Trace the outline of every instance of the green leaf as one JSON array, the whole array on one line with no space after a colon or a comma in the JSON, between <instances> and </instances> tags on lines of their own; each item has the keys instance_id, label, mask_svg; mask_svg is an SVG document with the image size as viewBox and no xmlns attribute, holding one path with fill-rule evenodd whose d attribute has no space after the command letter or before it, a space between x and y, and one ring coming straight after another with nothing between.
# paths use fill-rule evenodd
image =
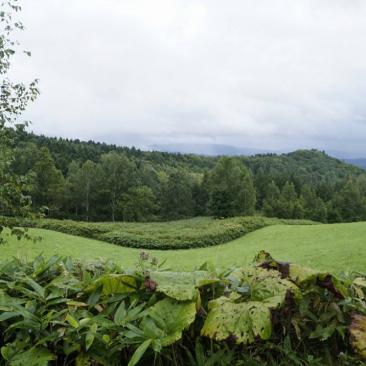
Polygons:
<instances>
[{"instance_id":1,"label":"green leaf","mask_svg":"<svg viewBox=\"0 0 366 366\"><path fill-rule=\"evenodd\" d=\"M136 350L130 360L128 364L128 366L135 366L140 360L146 351L149 347L153 341L150 339L142 343Z\"/></svg>"},{"instance_id":2,"label":"green leaf","mask_svg":"<svg viewBox=\"0 0 366 366\"><path fill-rule=\"evenodd\" d=\"M76 301L70 300L71 301L67 301L66 303L68 306L79 307L85 307L89 305L83 302Z\"/></svg>"},{"instance_id":3,"label":"green leaf","mask_svg":"<svg viewBox=\"0 0 366 366\"><path fill-rule=\"evenodd\" d=\"M202 335L220 341L231 338L238 343L249 344L255 341L256 337L266 340L270 338L272 330L271 319L271 315L269 306L261 302L256 301L252 301L240 303L235 303L239 295L233 294L230 298L222 297L209 303L209 312L201 332Z\"/></svg>"},{"instance_id":4,"label":"green leaf","mask_svg":"<svg viewBox=\"0 0 366 366\"><path fill-rule=\"evenodd\" d=\"M147 317L142 322L142 328L146 334L157 338L161 341L161 345L164 347L172 344L182 338L182 332L190 326L194 322L196 314L196 309L195 302L187 302L181 303L171 299L167 298L158 302L148 310Z\"/></svg>"},{"instance_id":5,"label":"green leaf","mask_svg":"<svg viewBox=\"0 0 366 366\"><path fill-rule=\"evenodd\" d=\"M45 289L32 279L31 278L27 278L27 282L38 294L40 296L43 298L45 297Z\"/></svg>"},{"instance_id":6,"label":"green leaf","mask_svg":"<svg viewBox=\"0 0 366 366\"><path fill-rule=\"evenodd\" d=\"M4 313L0 314L0 322L3 321L10 319L14 317L22 315L18 312L2 312Z\"/></svg>"},{"instance_id":7,"label":"green leaf","mask_svg":"<svg viewBox=\"0 0 366 366\"><path fill-rule=\"evenodd\" d=\"M123 274L109 274L103 276L96 280L92 287L87 290L92 291L96 291L101 285L103 289L102 291L103 295L109 296L113 294L122 294L135 292L137 287L136 279L132 276Z\"/></svg>"},{"instance_id":8,"label":"green leaf","mask_svg":"<svg viewBox=\"0 0 366 366\"><path fill-rule=\"evenodd\" d=\"M71 314L67 314L66 318L65 319L70 325L76 329L80 326L78 322Z\"/></svg>"},{"instance_id":9,"label":"green leaf","mask_svg":"<svg viewBox=\"0 0 366 366\"><path fill-rule=\"evenodd\" d=\"M87 352L92 345L94 341L95 337L95 333L91 332L89 332L86 334L85 343Z\"/></svg>"},{"instance_id":10,"label":"green leaf","mask_svg":"<svg viewBox=\"0 0 366 366\"><path fill-rule=\"evenodd\" d=\"M123 300L119 306L114 316L114 322L120 325L123 321L126 316L127 312L125 307L125 303Z\"/></svg>"},{"instance_id":11,"label":"green leaf","mask_svg":"<svg viewBox=\"0 0 366 366\"><path fill-rule=\"evenodd\" d=\"M4 360L8 360L10 355L10 351L9 347L5 346L1 347L1 354L4 359Z\"/></svg>"},{"instance_id":12,"label":"green leaf","mask_svg":"<svg viewBox=\"0 0 366 366\"><path fill-rule=\"evenodd\" d=\"M366 359L366 316L361 315L357 314L352 315L352 322L350 328L351 342L354 349L363 359Z\"/></svg>"},{"instance_id":13,"label":"green leaf","mask_svg":"<svg viewBox=\"0 0 366 366\"><path fill-rule=\"evenodd\" d=\"M208 272L206 271L184 272L150 272L150 279L156 283L156 291L160 292L174 299L182 301L191 300L196 299L198 293L197 288L210 284L218 282L219 280Z\"/></svg>"},{"instance_id":14,"label":"green leaf","mask_svg":"<svg viewBox=\"0 0 366 366\"><path fill-rule=\"evenodd\" d=\"M23 365L32 366L48 366L50 361L54 360L57 358L46 349L44 348L33 348L23 353L19 353L11 359L10 364L12 366L25 366Z\"/></svg>"},{"instance_id":15,"label":"green leaf","mask_svg":"<svg viewBox=\"0 0 366 366\"><path fill-rule=\"evenodd\" d=\"M75 366L90 366L90 359L88 355L84 354L79 354L76 359L75 364Z\"/></svg>"},{"instance_id":16,"label":"green leaf","mask_svg":"<svg viewBox=\"0 0 366 366\"><path fill-rule=\"evenodd\" d=\"M111 341L110 336L106 334L105 333L102 337L103 342L108 345Z\"/></svg>"},{"instance_id":17,"label":"green leaf","mask_svg":"<svg viewBox=\"0 0 366 366\"><path fill-rule=\"evenodd\" d=\"M295 295L295 298L300 298L301 294L299 288L289 280L283 279L282 280L280 272L256 267L250 267L246 268L240 268L235 270L226 278L238 286L233 288L234 291L239 293L249 300L262 302L274 308L282 305L286 299L286 295L289 291Z\"/></svg>"}]
</instances>

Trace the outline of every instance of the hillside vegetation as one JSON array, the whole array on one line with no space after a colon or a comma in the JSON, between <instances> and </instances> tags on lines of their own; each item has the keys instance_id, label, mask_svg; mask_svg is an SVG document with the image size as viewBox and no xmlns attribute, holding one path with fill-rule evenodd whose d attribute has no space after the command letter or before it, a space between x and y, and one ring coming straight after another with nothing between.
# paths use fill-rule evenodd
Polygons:
<instances>
[{"instance_id":1,"label":"hillside vegetation","mask_svg":"<svg viewBox=\"0 0 366 366\"><path fill-rule=\"evenodd\" d=\"M22 194L31 199L31 207L34 212L43 212L47 217L91 221L129 221L134 222L167 221L198 216L233 217L257 214L288 219L306 219L324 222L345 222L366 220L366 174L364 170L348 164L315 150L300 150L292 153L279 155L273 154L231 158L227 157L216 158L199 156L140 151L136 149L98 143L52 138L30 134L18 129L8 131L12 137L12 160L9 166L10 172L23 182ZM0 214L11 215L11 211L0 206Z\"/></svg>"}]
</instances>

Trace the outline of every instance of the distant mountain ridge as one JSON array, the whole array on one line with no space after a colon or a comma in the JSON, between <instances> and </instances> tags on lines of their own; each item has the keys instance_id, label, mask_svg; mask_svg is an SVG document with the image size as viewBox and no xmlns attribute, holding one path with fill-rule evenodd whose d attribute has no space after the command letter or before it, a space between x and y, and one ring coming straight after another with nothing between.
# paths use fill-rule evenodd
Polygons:
<instances>
[{"instance_id":1,"label":"distant mountain ridge","mask_svg":"<svg viewBox=\"0 0 366 366\"><path fill-rule=\"evenodd\" d=\"M271 169L279 174L289 171L296 175L307 169L308 174L313 174L315 169L321 176L327 169L343 176L364 173L366 159L341 158L339 152L337 157L333 157L325 152L313 149L304 149L291 152L283 152L262 149L239 147L229 145L209 144L182 144L154 145L145 151L133 147L129 147L92 141L81 141L77 139L69 139L39 135L19 130L16 134L15 144L19 146L24 143L33 143L40 147L47 147L56 162L56 167L66 174L70 162L76 160L83 163L87 160L98 161L101 155L113 151L124 153L130 158L140 162L148 162L158 170L175 169L182 168L195 173L202 173L214 167L219 155L238 156L254 172L265 169Z\"/></svg>"},{"instance_id":2,"label":"distant mountain ridge","mask_svg":"<svg viewBox=\"0 0 366 366\"><path fill-rule=\"evenodd\" d=\"M278 153L280 152L268 149L263 149L247 147L240 147L231 145L219 144L200 144L178 143L175 144L158 144L150 145L149 148L154 151L160 151L172 153L193 154L211 156L220 156L224 155L233 156L250 156L259 154Z\"/></svg>"},{"instance_id":3,"label":"distant mountain ridge","mask_svg":"<svg viewBox=\"0 0 366 366\"><path fill-rule=\"evenodd\" d=\"M220 156L224 155L233 156L251 156L259 154L279 154L288 153L288 151L283 150L281 151L277 150L253 148L249 147L240 147L231 145L217 144L198 144L179 143L175 144L157 144L149 146L150 149L154 151L158 151L170 153L193 154L207 156ZM325 151L330 156L363 169L366 169L366 158L355 158L353 154L340 151Z\"/></svg>"},{"instance_id":4,"label":"distant mountain ridge","mask_svg":"<svg viewBox=\"0 0 366 366\"><path fill-rule=\"evenodd\" d=\"M354 165L361 168L366 170L366 158L360 158L356 159L344 159L345 162L349 164Z\"/></svg>"}]
</instances>

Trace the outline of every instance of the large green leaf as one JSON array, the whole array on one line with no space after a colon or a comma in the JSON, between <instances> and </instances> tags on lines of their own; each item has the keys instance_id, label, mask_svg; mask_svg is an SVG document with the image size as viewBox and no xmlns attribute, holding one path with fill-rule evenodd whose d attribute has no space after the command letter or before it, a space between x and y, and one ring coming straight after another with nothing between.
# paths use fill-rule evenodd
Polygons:
<instances>
[{"instance_id":1,"label":"large green leaf","mask_svg":"<svg viewBox=\"0 0 366 366\"><path fill-rule=\"evenodd\" d=\"M269 306L261 302L255 301L236 303L239 295L233 294L229 297L222 297L209 303L209 312L201 332L202 335L220 341L228 339L234 340L238 343L242 343L246 344L253 343L257 336L264 340L269 339L272 331L271 319L271 315Z\"/></svg>"},{"instance_id":2,"label":"large green leaf","mask_svg":"<svg viewBox=\"0 0 366 366\"><path fill-rule=\"evenodd\" d=\"M10 362L10 366L48 366L50 361L54 360L56 357L50 353L47 349L43 348L34 348L25 352L17 354L16 356L12 358Z\"/></svg>"},{"instance_id":3,"label":"large green leaf","mask_svg":"<svg viewBox=\"0 0 366 366\"><path fill-rule=\"evenodd\" d=\"M287 278L298 286L302 287L310 285L316 285L327 289L339 298L343 298L347 296L347 287L339 280L328 272L320 271L307 268L296 264L276 261L270 254L262 250L256 257L254 261L259 265L257 266L270 270L274 270L281 274L281 278Z\"/></svg>"},{"instance_id":4,"label":"large green leaf","mask_svg":"<svg viewBox=\"0 0 366 366\"><path fill-rule=\"evenodd\" d=\"M322 272L308 268L295 264L291 264L290 267L289 278L294 282L300 285L306 283L304 282L309 282L316 281L318 277L323 278L329 273L323 272Z\"/></svg>"},{"instance_id":5,"label":"large green leaf","mask_svg":"<svg viewBox=\"0 0 366 366\"><path fill-rule=\"evenodd\" d=\"M366 359L366 316L356 314L352 316L352 322L350 328L351 339L354 350L363 358Z\"/></svg>"},{"instance_id":6,"label":"large green leaf","mask_svg":"<svg viewBox=\"0 0 366 366\"><path fill-rule=\"evenodd\" d=\"M240 293L240 289L248 288L247 299L253 301L259 301L272 307L276 307L282 305L286 298L286 294L290 291L297 298L301 296L298 287L290 281L282 278L280 273L278 271L265 269L256 267L249 267L247 268L240 268L233 271L228 277L228 279L233 286L234 284L234 290Z\"/></svg>"},{"instance_id":7,"label":"large green leaf","mask_svg":"<svg viewBox=\"0 0 366 366\"><path fill-rule=\"evenodd\" d=\"M183 301L196 299L198 294L197 288L220 281L214 276L206 271L182 272L171 272L165 271L163 272L150 272L150 279L156 286L156 291L161 292L170 297L177 300Z\"/></svg>"},{"instance_id":8,"label":"large green leaf","mask_svg":"<svg viewBox=\"0 0 366 366\"><path fill-rule=\"evenodd\" d=\"M170 345L181 339L183 331L189 327L194 322L196 314L196 307L194 302L178 302L172 299L167 298L160 301L150 308L146 317L142 323L142 328L146 336L153 339L159 339L163 347Z\"/></svg>"},{"instance_id":9,"label":"large green leaf","mask_svg":"<svg viewBox=\"0 0 366 366\"><path fill-rule=\"evenodd\" d=\"M133 276L122 274L108 274L101 277L93 283L95 284L87 290L91 292L97 289L102 285L102 293L107 296L114 294L122 294L135 292L137 285L136 280Z\"/></svg>"},{"instance_id":10,"label":"large green leaf","mask_svg":"<svg viewBox=\"0 0 366 366\"><path fill-rule=\"evenodd\" d=\"M331 292L336 296L341 298L345 298L348 294L348 290L346 286L336 277L327 272L315 270L300 266L296 264L290 264L289 279L301 287L311 285L316 285L327 289Z\"/></svg>"},{"instance_id":11,"label":"large green leaf","mask_svg":"<svg viewBox=\"0 0 366 366\"><path fill-rule=\"evenodd\" d=\"M300 297L300 293L298 287L290 281L281 278L281 273L275 270L271 270L255 267L235 269L227 278L229 288L232 292L229 297L221 297L209 303L209 312L201 332L202 334L216 340L234 339L238 343L252 343L258 337L264 340L268 339L271 335L272 330L271 317L271 310L280 307L285 303L287 294L290 292L296 297Z\"/></svg>"}]
</instances>

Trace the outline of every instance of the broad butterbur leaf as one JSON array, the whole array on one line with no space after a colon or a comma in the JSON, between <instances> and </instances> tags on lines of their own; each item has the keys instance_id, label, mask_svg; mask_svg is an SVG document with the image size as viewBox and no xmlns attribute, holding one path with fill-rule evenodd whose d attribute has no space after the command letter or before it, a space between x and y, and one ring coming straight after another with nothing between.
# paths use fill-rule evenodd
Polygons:
<instances>
[{"instance_id":1,"label":"broad butterbur leaf","mask_svg":"<svg viewBox=\"0 0 366 366\"><path fill-rule=\"evenodd\" d=\"M150 308L146 317L142 323L142 329L152 338L156 338L160 339L162 347L167 346L172 344L182 338L182 332L190 326L194 322L196 314L196 307L194 302L178 302L172 299L167 298L160 301Z\"/></svg>"},{"instance_id":2,"label":"broad butterbur leaf","mask_svg":"<svg viewBox=\"0 0 366 366\"><path fill-rule=\"evenodd\" d=\"M347 289L345 285L336 277L327 272L319 271L300 266L296 264L291 264L290 266L289 279L295 283L299 286L305 286L309 284L314 284L323 288L326 288L336 296L342 298L347 297Z\"/></svg>"},{"instance_id":3,"label":"broad butterbur leaf","mask_svg":"<svg viewBox=\"0 0 366 366\"><path fill-rule=\"evenodd\" d=\"M261 302L253 301L237 303L235 302L238 298L238 294L233 294L229 297L222 297L209 303L209 312L201 332L202 335L220 341L228 339L232 339L239 343L249 344L254 342L256 337L266 340L270 338L272 332L271 315L269 306Z\"/></svg>"},{"instance_id":4,"label":"broad butterbur leaf","mask_svg":"<svg viewBox=\"0 0 366 366\"><path fill-rule=\"evenodd\" d=\"M350 328L351 341L354 349L363 359L366 359L366 316L356 314L352 316L352 322Z\"/></svg>"},{"instance_id":5,"label":"broad butterbur leaf","mask_svg":"<svg viewBox=\"0 0 366 366\"><path fill-rule=\"evenodd\" d=\"M108 296L114 294L125 294L135 292L137 287L136 279L132 276L123 274L109 274L103 276L96 281L92 287L93 288L87 289L90 291L95 291L102 286L102 294Z\"/></svg>"},{"instance_id":6,"label":"broad butterbur leaf","mask_svg":"<svg viewBox=\"0 0 366 366\"><path fill-rule=\"evenodd\" d=\"M228 280L239 286L233 289L237 292L246 295L247 299L253 301L260 301L269 306L276 307L282 305L286 298L286 294L290 291L297 299L301 296L298 287L290 281L281 278L281 274L277 271L254 267L250 267L246 268L240 268L234 271L229 275Z\"/></svg>"},{"instance_id":7,"label":"broad butterbur leaf","mask_svg":"<svg viewBox=\"0 0 366 366\"><path fill-rule=\"evenodd\" d=\"M197 289L200 287L217 282L219 282L217 278L206 271L184 272L170 272L150 272L150 278L156 285L156 291L160 292L174 299L181 301L192 300L197 298Z\"/></svg>"}]
</instances>

